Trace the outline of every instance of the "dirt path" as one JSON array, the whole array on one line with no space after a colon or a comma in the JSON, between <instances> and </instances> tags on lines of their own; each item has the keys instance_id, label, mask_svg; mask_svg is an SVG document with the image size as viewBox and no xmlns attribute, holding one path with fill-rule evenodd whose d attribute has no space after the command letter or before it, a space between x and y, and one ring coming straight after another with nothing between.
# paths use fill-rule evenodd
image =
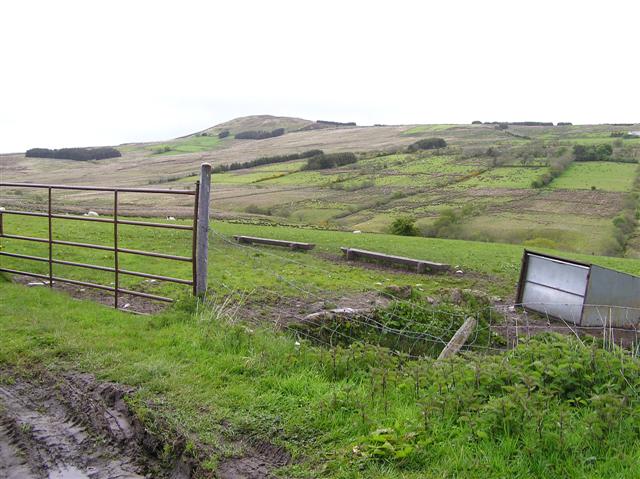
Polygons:
<instances>
[{"instance_id":1,"label":"dirt path","mask_svg":"<svg viewBox=\"0 0 640 479\"><path fill-rule=\"evenodd\" d=\"M147 475L151 469L149 460L137 444L136 431L123 400L125 391L111 383L101 384L93 382L89 376L77 375L65 378L57 383L40 378L27 380L20 379L4 371L0 371L0 455L0 478L99 479L162 477L188 477L174 474Z\"/></svg>"}]
</instances>

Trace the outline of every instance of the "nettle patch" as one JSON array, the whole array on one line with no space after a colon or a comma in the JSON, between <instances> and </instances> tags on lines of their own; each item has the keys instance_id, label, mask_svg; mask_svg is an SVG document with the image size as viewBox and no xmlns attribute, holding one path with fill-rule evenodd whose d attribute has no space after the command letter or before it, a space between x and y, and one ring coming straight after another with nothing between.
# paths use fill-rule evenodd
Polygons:
<instances>
[{"instance_id":1,"label":"nettle patch","mask_svg":"<svg viewBox=\"0 0 640 479\"><path fill-rule=\"evenodd\" d=\"M553 468L554 461L560 465L581 459L581 467L588 468L608 458L612 453L625 454L625 445L631 448L640 438L640 362L628 352L620 349L603 350L595 340L580 341L551 334L536 337L501 355L483 356L473 354L441 363L425 362L404 368L402 382L410 383L421 412L414 420L374 428L371 433L361 437L351 452L358 461L393 462L402 467L419 468L434 460L435 444L459 443L472 457L497 444L511 451L512 458L533 465Z\"/></svg>"}]
</instances>

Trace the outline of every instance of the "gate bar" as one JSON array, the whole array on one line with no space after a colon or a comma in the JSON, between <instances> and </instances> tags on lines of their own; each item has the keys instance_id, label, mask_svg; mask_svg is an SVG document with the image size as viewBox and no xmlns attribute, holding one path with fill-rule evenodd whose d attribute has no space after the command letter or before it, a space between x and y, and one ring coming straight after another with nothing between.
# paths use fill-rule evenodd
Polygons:
<instances>
[{"instance_id":1,"label":"gate bar","mask_svg":"<svg viewBox=\"0 0 640 479\"><path fill-rule=\"evenodd\" d=\"M194 260L189 257L172 255L161 253L149 252L125 248L120 248L117 250L121 253L133 254L152 257L188 262L192 262ZM109 246L99 245L58 240L52 240L53 244L68 246L73 246L114 252L114 248ZM7 234L0 234L0 237L5 237L5 238L37 242L48 243L48 240L44 238L31 237Z\"/></svg>"},{"instance_id":2,"label":"gate bar","mask_svg":"<svg viewBox=\"0 0 640 479\"><path fill-rule=\"evenodd\" d=\"M89 287L91 288L114 292L115 288L108 286L63 278L53 276L54 281ZM161 296L124 289L119 289L119 293L167 302L174 302L173 299ZM8 273L33 277L44 279L49 279L48 275L22 271L5 268L0 268L0 271Z\"/></svg>"},{"instance_id":3,"label":"gate bar","mask_svg":"<svg viewBox=\"0 0 640 479\"><path fill-rule=\"evenodd\" d=\"M177 283L181 284L192 285L192 281L183 279L134 271L119 269L119 273L128 275ZM109 272L115 272L114 268L110 267L88 264L56 259L52 259L51 262L55 264L78 267ZM0 256L6 256L36 261L49 262L49 258L0 251Z\"/></svg>"},{"instance_id":4,"label":"gate bar","mask_svg":"<svg viewBox=\"0 0 640 479\"><path fill-rule=\"evenodd\" d=\"M70 190L103 191L111 192L116 191L122 192L143 193L166 194L196 195L193 190L173 189L123 188L112 188L108 187L86 186L58 185L53 185L33 183L22 183L0 182L0 187L4 186L9 187L51 188L53 189Z\"/></svg>"}]
</instances>

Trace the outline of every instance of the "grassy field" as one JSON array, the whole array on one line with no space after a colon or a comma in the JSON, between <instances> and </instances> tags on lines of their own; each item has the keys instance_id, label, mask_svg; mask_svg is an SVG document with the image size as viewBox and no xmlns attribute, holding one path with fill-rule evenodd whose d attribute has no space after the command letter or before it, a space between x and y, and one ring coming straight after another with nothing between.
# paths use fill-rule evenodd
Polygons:
<instances>
[{"instance_id":1,"label":"grassy field","mask_svg":"<svg viewBox=\"0 0 640 479\"><path fill-rule=\"evenodd\" d=\"M599 343L551 336L521 342L515 350L490 355L469 353L463 358L436 364L432 359L406 360L363 342L346 347L324 348L291 333L274 332L271 328L242 324L230 309L184 302L163 314L141 318L89 302L74 300L59 292L5 283L0 279L1 318L0 381L14 382L45 367L49 372L80 371L95 374L100 380L117 381L137 388L127 402L148 429L165 440L164 455L181 454L172 435L177 432L189 438L188 455L202 461L205 478L228 458L246 453L237 443L250 438L283 447L292 457L291 464L278 472L286 477L375 478L507 477L584 478L613 477L634 478L640 465L640 435L638 431L640 362L625 352L600 349Z\"/></svg>"},{"instance_id":2,"label":"grassy field","mask_svg":"<svg viewBox=\"0 0 640 479\"><path fill-rule=\"evenodd\" d=\"M321 296L382 290L386 284L412 285L421 283L425 294L435 294L453 287L469 287L508 297L514 294L523 248L517 245L375 234L360 234L292 227L243 224L215 221L212 228L209 276L213 285L223 283L233 290L273 288L280 294L295 296L302 290ZM352 266L342 260L340 250L342 246L366 249L450 264L458 267L468 274L426 277L399 271L370 269ZM119 243L121 247L190 256L191 245L189 232L166 230L120 225ZM54 239L110 245L113 240L111 225L53 219ZM190 264L132 255L120 254L121 268L190 279ZM246 235L315 243L317 248L306 254L270 248L262 249L239 247L232 239L232 235ZM39 237L47 237L47 219L4 215L4 229L5 233ZM72 261L109 266L113 264L112 253L54 245L54 256ZM633 274L640 274L640 260L593 256L573 253L564 256L609 267ZM110 284L114 279L111 273L54 265L54 274ZM124 286L161 294L175 293L177 287L184 291L186 287L153 283L124 275L120 277ZM47 245L2 238L2 248L7 251L38 256L47 256ZM47 273L47 264L2 256L2 266L42 273Z\"/></svg>"},{"instance_id":3,"label":"grassy field","mask_svg":"<svg viewBox=\"0 0 640 479\"><path fill-rule=\"evenodd\" d=\"M563 174L563 175L552 183L552 188L571 189L590 189L594 188L598 190L625 192L631 191L638 165L634 164L603 162L573 163Z\"/></svg>"},{"instance_id":4,"label":"grassy field","mask_svg":"<svg viewBox=\"0 0 640 479\"><path fill-rule=\"evenodd\" d=\"M523 247L519 245L338 231L236 221L214 221L211 226L209 264L210 302L197 304L188 294L188 287L164 284L121 275L123 287L180 298L171 308L150 316L130 315L93 302L73 299L60 290L7 283L0 275L0 381L15 381L45 368L50 372L81 371L137 388L128 402L145 426L165 440L164 455L180 454L173 433L188 437L189 454L203 463L204 478L231 457L250 453L249 441L262 441L284 448L293 460L277 473L285 477L369 478L518 477L564 478L634 477L640 465L640 432L636 426L640 411L640 362L625 351L603 349L600 342L548 336L525 340L510 352L491 348L479 340L464 357L437 364L432 359L442 346L439 341L420 359L393 353L369 335L348 324L349 342L322 341L322 328L310 335L294 323L314 307L329 308L368 304L390 285L413 287L412 298L380 313L397 330L410 331L418 325L427 325L431 334L448 339L458 324L450 320L485 311L476 304L455 305L447 300L455 289L470 289L508 301L513 299ZM339 249L343 245L452 264L461 274L426 275L345 262ZM119 246L189 256L191 244L188 232L120 225ZM113 242L110 225L53 219L53 238L109 245ZM121 254L120 267L189 279L189 264ZM271 248L238 246L231 237L238 234L316 243L316 248L307 253ZM46 218L3 215L5 233L46 238L48 234ZM100 251L54 246L54 258L112 266L113 255ZM639 275L640 260L545 251ZM56 275L106 284L113 282L113 274L54 265ZM2 238L1 250L46 257L46 245ZM46 273L47 264L0 256L2 266ZM343 200L318 202L337 211ZM428 201L410 197L393 199L422 205ZM546 200L566 201L549 189ZM309 215L323 210L308 200ZM517 194L504 189L502 201Z\"/></svg>"}]
</instances>

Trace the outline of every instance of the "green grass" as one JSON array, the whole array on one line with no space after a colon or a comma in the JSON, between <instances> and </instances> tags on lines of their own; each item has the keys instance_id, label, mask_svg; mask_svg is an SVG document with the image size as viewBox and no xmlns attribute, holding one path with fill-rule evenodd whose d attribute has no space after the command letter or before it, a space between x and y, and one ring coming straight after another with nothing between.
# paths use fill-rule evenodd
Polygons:
<instances>
[{"instance_id":1,"label":"green grass","mask_svg":"<svg viewBox=\"0 0 640 479\"><path fill-rule=\"evenodd\" d=\"M241 224L213 221L208 275L212 284L224 284L233 289L260 288L274 290L281 294L292 296L300 293L299 288L319 294L378 290L376 283L414 284L424 283L425 294L452 287L471 287L506 296L514 295L523 247L516 245L415 237L402 237L384 234L364 234L290 227ZM341 261L340 246L349 246L461 266L463 270L480 274L467 277L443 276L418 276L402 272L373 270L349 266ZM189 232L120 225L120 247L190 256L191 247ZM54 238L75 241L111 245L113 239L110 225L53 219ZM190 279L190 264L122 254L120 258L121 268ZM240 248L229 239L234 235L246 235L315 243L317 248L307 254L272 248ZM46 219L5 215L4 231L10 234L47 237ZM112 266L112 256L108 253L86 249L54 247L54 257L80 262ZM634 274L640 274L640 260L555 252L559 255L598 264ZM113 274L55 265L53 273L66 274L72 278L108 283L113 281ZM2 238L3 250L25 254L46 256L46 245ZM176 293L176 286L141 282L139 278L123 276L124 285L162 294ZM7 267L43 273L47 271L47 264L2 257L2 264Z\"/></svg>"},{"instance_id":2,"label":"green grass","mask_svg":"<svg viewBox=\"0 0 640 479\"><path fill-rule=\"evenodd\" d=\"M187 153L193 153L212 150L219 146L223 140L220 139L216 136L194 136L175 140L161 144L157 144L144 148L151 152L161 151L166 148L170 150L161 153L157 153L158 156L164 156Z\"/></svg>"},{"instance_id":3,"label":"green grass","mask_svg":"<svg viewBox=\"0 0 640 479\"><path fill-rule=\"evenodd\" d=\"M550 169L547 167L495 167L458 185L460 188L502 188L525 189L531 188L531 182Z\"/></svg>"},{"instance_id":4,"label":"green grass","mask_svg":"<svg viewBox=\"0 0 640 479\"><path fill-rule=\"evenodd\" d=\"M569 167L562 175L554 180L551 184L551 188L564 189L591 189L594 185L598 190L624 192L630 192L632 187L638 166L637 164L605 162L574 162Z\"/></svg>"},{"instance_id":5,"label":"green grass","mask_svg":"<svg viewBox=\"0 0 640 479\"><path fill-rule=\"evenodd\" d=\"M473 355L438 364L429 359L404 362L386 352L361 345L350 348L322 349L273 330L235 324L225 310L200 307L195 313L188 303L157 316L142 317L125 314L91 303L74 300L59 292L0 283L0 334L3 339L0 364L25 375L44 367L51 371L73 370L93 373L101 380L117 381L138 388L128 401L148 429L158 431L158 424L168 424L214 450L211 465L229 453L228 441L249 437L279 444L292 454L293 463L280 473L287 477L368 478L501 478L505 477L584 478L635 478L640 467L640 432L637 427L639 414L640 363L626 354L606 351L570 338L548 337L525 342L511 352L487 356Z\"/></svg>"}]
</instances>

